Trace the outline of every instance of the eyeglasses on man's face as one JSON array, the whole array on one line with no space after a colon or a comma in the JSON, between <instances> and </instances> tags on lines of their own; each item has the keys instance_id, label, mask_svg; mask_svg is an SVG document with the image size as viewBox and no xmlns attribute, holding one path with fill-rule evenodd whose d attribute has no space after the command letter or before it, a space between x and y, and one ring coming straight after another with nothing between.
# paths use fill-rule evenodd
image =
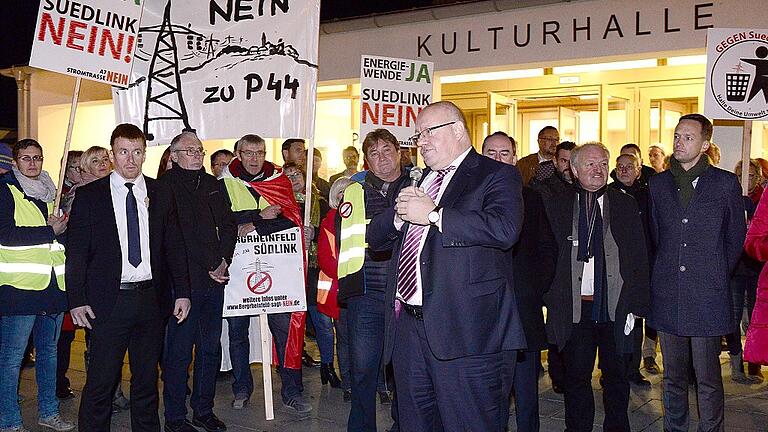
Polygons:
<instances>
[{"instance_id":1,"label":"eyeglasses on man's face","mask_svg":"<svg viewBox=\"0 0 768 432\"><path fill-rule=\"evenodd\" d=\"M457 121L451 121L449 122L429 127L426 128L418 132L409 138L409 141L415 146L419 141L424 139L426 137L430 137L434 136L436 130L446 126L453 125Z\"/></svg>"},{"instance_id":2,"label":"eyeglasses on man's face","mask_svg":"<svg viewBox=\"0 0 768 432\"><path fill-rule=\"evenodd\" d=\"M241 157L246 158L252 158L256 157L263 158L266 156L266 151L258 151L243 150L239 151Z\"/></svg>"},{"instance_id":3,"label":"eyeglasses on man's face","mask_svg":"<svg viewBox=\"0 0 768 432\"><path fill-rule=\"evenodd\" d=\"M191 157L196 157L205 156L206 152L203 148L188 148L184 149L178 149L173 151L176 152L182 152Z\"/></svg>"}]
</instances>

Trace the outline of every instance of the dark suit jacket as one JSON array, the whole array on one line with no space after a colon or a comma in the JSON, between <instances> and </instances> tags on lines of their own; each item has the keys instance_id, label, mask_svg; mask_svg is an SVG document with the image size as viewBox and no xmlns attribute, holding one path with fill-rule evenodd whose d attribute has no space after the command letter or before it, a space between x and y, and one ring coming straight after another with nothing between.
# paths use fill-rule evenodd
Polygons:
<instances>
[{"instance_id":1,"label":"dark suit jacket","mask_svg":"<svg viewBox=\"0 0 768 432\"><path fill-rule=\"evenodd\" d=\"M523 187L522 192L524 207L524 218L519 240L513 249L513 266L516 297L521 320L525 335L528 351L540 351L548 348L542 309L544 292L550 287L554 273L557 254L557 246L544 208L544 204L539 193L528 187Z\"/></svg>"},{"instance_id":2,"label":"dark suit jacket","mask_svg":"<svg viewBox=\"0 0 768 432\"><path fill-rule=\"evenodd\" d=\"M118 232L111 198L110 175L77 189L68 225L68 242L66 266L66 282L70 309L89 304L98 319L109 316L118 295L122 268L122 258ZM171 313L174 298L190 298L189 281L185 250L172 202L157 199L161 185L153 179L145 176L149 201L149 228L152 274L159 304L163 313ZM174 295L170 294L170 280L176 290Z\"/></svg>"},{"instance_id":3,"label":"dark suit jacket","mask_svg":"<svg viewBox=\"0 0 768 432\"><path fill-rule=\"evenodd\" d=\"M645 240L637 204L631 196L609 187L604 194L609 206L609 228L619 250L619 269L623 282L615 314L614 331L618 352L632 352L632 333L628 336L624 335L624 326L629 312L641 317L647 315L648 307L649 276L647 254L645 248ZM547 310L547 332L551 342L562 350L570 338L573 324L573 283L572 276L573 228L574 206L577 194L576 189L568 189L551 198L550 205L551 226L558 245L558 252L556 272L550 290L545 294L544 299Z\"/></svg>"},{"instance_id":4,"label":"dark suit jacket","mask_svg":"<svg viewBox=\"0 0 768 432\"><path fill-rule=\"evenodd\" d=\"M203 171L196 173L176 166L158 179L157 198L166 212L175 208L184 242L189 272L191 290L201 290L210 288L214 283L208 272L216 269L221 263L223 258L230 262L234 253L237 236L237 223L228 201L220 189L220 181Z\"/></svg>"},{"instance_id":5,"label":"dark suit jacket","mask_svg":"<svg viewBox=\"0 0 768 432\"><path fill-rule=\"evenodd\" d=\"M460 164L443 194L440 204L442 208L442 233L435 227L430 227L419 259L423 292L424 325L428 342L434 355L439 359L449 359L525 348L525 341L516 303L508 252L519 236L523 213L520 177L515 167L491 160L471 150ZM386 362L390 359L394 341L394 304L397 279L397 269L402 237L393 225L394 209L389 209L373 218L369 226L367 238L371 248L376 250L396 238L385 297L386 308L384 357Z\"/></svg>"},{"instance_id":6,"label":"dark suit jacket","mask_svg":"<svg viewBox=\"0 0 768 432\"><path fill-rule=\"evenodd\" d=\"M720 336L733 332L733 325L729 279L741 255L746 234L745 210L737 177L732 173L710 166L700 177L688 207L683 209L672 173L668 170L649 178L650 198L650 229L655 248L655 256L652 268L650 325L657 330L681 336Z\"/></svg>"}]
</instances>

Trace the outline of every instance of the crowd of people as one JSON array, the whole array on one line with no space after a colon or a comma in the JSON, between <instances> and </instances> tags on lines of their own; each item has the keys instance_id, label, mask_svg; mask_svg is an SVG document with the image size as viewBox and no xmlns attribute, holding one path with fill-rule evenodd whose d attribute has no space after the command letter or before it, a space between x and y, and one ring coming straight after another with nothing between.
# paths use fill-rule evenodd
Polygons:
<instances>
[{"instance_id":1,"label":"crowd of people","mask_svg":"<svg viewBox=\"0 0 768 432\"><path fill-rule=\"evenodd\" d=\"M646 167L640 147L627 143L614 160L603 143L561 141L557 127L545 126L537 136L538 151L518 159L516 139L502 132L491 133L475 151L462 112L450 102L436 102L419 113L413 142L427 167L416 168L392 132L378 128L365 136L361 147L364 169L359 171L360 151L353 146L343 149L344 170L326 181L318 176L322 154L313 152L311 190L306 189L308 151L302 139L287 139L282 146L283 166L266 160L266 141L253 133L210 155L211 174L204 169L205 147L193 131L184 131L171 140L154 179L145 175L146 139L139 127L123 123L114 129L108 146L68 153L60 213L53 210L57 188L42 167L43 147L32 138L0 147L0 431L24 431L18 396L19 370L30 343L34 347L39 425L58 431L74 430L75 422L61 416L58 401L74 397L67 375L75 330L86 329L86 377L76 423L80 431L108 432L114 411L130 407L131 430L151 432L225 431L227 427L215 414L216 379L221 367L224 293L237 239L253 232L263 236L300 226L307 254L306 285L307 313L268 314L268 325L274 341L282 406L304 415L314 408L304 393L302 368L320 367L321 383L338 389L349 406L348 431L376 431L377 403L391 405L392 431L504 431L512 415L519 431L539 431L539 381L545 371L564 398L566 431L592 431L596 414L591 379L597 360L605 412L603 430L629 431L629 387L650 388L646 374L663 374L664 431L687 431L690 424L688 386L696 385L700 431L724 431L724 394L719 357L724 345L730 357L731 379L741 385L761 382L760 363L768 362L767 312L758 292L768 290L768 277L760 273L768 254L768 198L762 200L768 161L750 160L748 194L743 194L736 174L716 167L711 121L696 113L681 117L674 133L674 153L651 146ZM253 395L254 383L249 361L249 317L226 317L232 372L232 409L245 410ZM310 324L321 357L318 362L306 352L303 320ZM120 383L126 351L132 374L127 399ZM160 421L159 400L162 395L164 421ZM742 347L742 328L749 334Z\"/></svg>"}]
</instances>

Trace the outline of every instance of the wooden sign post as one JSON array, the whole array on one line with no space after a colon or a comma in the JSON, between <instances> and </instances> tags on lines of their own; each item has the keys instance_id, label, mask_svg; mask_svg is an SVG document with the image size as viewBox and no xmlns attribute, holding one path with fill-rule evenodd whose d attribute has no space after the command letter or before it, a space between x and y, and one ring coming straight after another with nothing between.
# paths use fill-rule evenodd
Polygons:
<instances>
[{"instance_id":1,"label":"wooden sign post","mask_svg":"<svg viewBox=\"0 0 768 432\"><path fill-rule=\"evenodd\" d=\"M66 175L68 160L68 155L71 143L71 140L79 95L81 83L81 78L77 76L76 80L71 103L70 112L64 147L56 193L53 214L58 216L60 207L64 180Z\"/></svg>"},{"instance_id":2,"label":"wooden sign post","mask_svg":"<svg viewBox=\"0 0 768 432\"><path fill-rule=\"evenodd\" d=\"M268 314L258 314L260 325L260 336L261 344L263 385L264 389L264 396L265 416L266 420L274 420L274 407L272 391L271 370L271 364L272 342L271 333L268 324Z\"/></svg>"}]
</instances>

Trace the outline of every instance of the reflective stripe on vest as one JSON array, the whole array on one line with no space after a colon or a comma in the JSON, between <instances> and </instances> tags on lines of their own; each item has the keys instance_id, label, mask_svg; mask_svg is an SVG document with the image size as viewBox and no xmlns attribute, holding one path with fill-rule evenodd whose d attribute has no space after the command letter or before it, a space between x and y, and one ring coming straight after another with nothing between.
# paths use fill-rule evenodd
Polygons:
<instances>
[{"instance_id":1,"label":"reflective stripe on vest","mask_svg":"<svg viewBox=\"0 0 768 432\"><path fill-rule=\"evenodd\" d=\"M51 243L25 246L8 246L0 245L0 285L8 285L20 290L43 291L50 285L51 271L55 273L60 291L65 291L65 247L55 240ZM47 222L39 208L32 202L24 198L23 192L13 185L7 185L14 199L14 219L17 227L41 227L46 226ZM53 203L48 203L48 212L52 212Z\"/></svg>"},{"instance_id":2,"label":"reflective stripe on vest","mask_svg":"<svg viewBox=\"0 0 768 432\"><path fill-rule=\"evenodd\" d=\"M317 294L317 304L325 304L333 284L333 279L321 270L318 277ZM334 233L325 228L321 227L321 236L326 236L326 240L330 246L330 252L333 259L336 259L336 241Z\"/></svg>"},{"instance_id":3,"label":"reflective stripe on vest","mask_svg":"<svg viewBox=\"0 0 768 432\"><path fill-rule=\"evenodd\" d=\"M338 278L341 279L346 276L357 272L362 269L364 261L366 245L365 238L366 222L364 193L363 186L359 183L351 183L344 191L344 203L348 203L352 206L351 211L348 217L342 217L341 221L340 242L338 264Z\"/></svg>"},{"instance_id":4,"label":"reflective stripe on vest","mask_svg":"<svg viewBox=\"0 0 768 432\"><path fill-rule=\"evenodd\" d=\"M260 199L258 203L256 199L250 191L250 187L241 179L229 177L225 177L223 180L231 203L231 208L233 212L261 209L268 207L270 204L264 199Z\"/></svg>"}]
</instances>

